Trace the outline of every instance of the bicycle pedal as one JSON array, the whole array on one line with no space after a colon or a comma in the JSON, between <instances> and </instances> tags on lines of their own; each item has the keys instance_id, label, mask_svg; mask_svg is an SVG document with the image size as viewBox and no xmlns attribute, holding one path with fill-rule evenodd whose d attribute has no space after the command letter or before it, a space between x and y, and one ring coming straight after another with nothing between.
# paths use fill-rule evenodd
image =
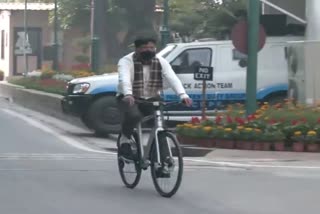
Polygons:
<instances>
[{"instance_id":1,"label":"bicycle pedal","mask_svg":"<svg viewBox=\"0 0 320 214\"><path fill-rule=\"evenodd\" d=\"M143 170L147 170L150 165L150 161L146 160L148 161L142 161L141 163L141 167Z\"/></svg>"}]
</instances>

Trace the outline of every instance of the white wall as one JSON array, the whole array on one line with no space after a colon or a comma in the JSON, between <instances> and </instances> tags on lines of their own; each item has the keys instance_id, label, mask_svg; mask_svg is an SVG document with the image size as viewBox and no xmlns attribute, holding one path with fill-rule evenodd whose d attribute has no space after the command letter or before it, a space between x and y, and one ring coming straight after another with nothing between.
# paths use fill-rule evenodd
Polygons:
<instances>
[{"instance_id":1,"label":"white wall","mask_svg":"<svg viewBox=\"0 0 320 214\"><path fill-rule=\"evenodd\" d=\"M1 31L4 30L4 37L5 35L4 42L4 48L5 46L4 53L4 60L3 58L2 60L0 56L0 71L1 70L5 72L5 77L9 76L10 70L10 57L11 59L10 52L11 54L10 49L10 19L11 13L8 11L2 11L0 14L0 43L1 41Z\"/></svg>"},{"instance_id":2,"label":"white wall","mask_svg":"<svg viewBox=\"0 0 320 214\"><path fill-rule=\"evenodd\" d=\"M319 59L320 47L320 0L307 0L306 11L308 24L307 25L306 40L310 42L305 42L305 58L306 80L306 87L307 85L306 91L307 103L313 103L320 104L320 63Z\"/></svg>"}]
</instances>

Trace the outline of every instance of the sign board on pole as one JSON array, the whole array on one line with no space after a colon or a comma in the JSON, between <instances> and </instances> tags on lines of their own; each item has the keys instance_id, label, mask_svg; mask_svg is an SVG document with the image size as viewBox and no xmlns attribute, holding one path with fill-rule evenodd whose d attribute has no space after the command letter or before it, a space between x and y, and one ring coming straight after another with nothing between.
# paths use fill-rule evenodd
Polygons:
<instances>
[{"instance_id":1,"label":"sign board on pole","mask_svg":"<svg viewBox=\"0 0 320 214\"><path fill-rule=\"evenodd\" d=\"M212 81L213 79L213 67L203 66L199 66L196 70L194 74L194 78L195 80Z\"/></svg>"},{"instance_id":2,"label":"sign board on pole","mask_svg":"<svg viewBox=\"0 0 320 214\"><path fill-rule=\"evenodd\" d=\"M213 67L204 66L200 66L195 70L194 75L194 79L197 80L203 81L202 88L203 86L202 93L202 119L204 120L206 117L206 81L212 81L213 79Z\"/></svg>"}]
</instances>

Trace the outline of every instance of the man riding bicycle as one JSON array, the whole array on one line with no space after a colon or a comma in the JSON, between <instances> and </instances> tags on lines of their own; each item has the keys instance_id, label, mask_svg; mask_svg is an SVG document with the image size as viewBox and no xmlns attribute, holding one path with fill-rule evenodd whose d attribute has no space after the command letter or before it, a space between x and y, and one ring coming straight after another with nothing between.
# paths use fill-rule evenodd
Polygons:
<instances>
[{"instance_id":1,"label":"man riding bicycle","mask_svg":"<svg viewBox=\"0 0 320 214\"><path fill-rule=\"evenodd\" d=\"M119 81L118 90L118 98L120 110L122 113L123 118L122 125L122 132L120 142L120 153L124 156L130 158L134 157L132 145L130 140L135 128L142 119L144 117L153 113L151 109L146 105L135 102L135 99L157 100L160 98L159 93L163 90L165 85L168 84L180 98L183 103L188 106L192 106L192 101L187 94L181 82L174 72L170 64L163 58L159 56L156 56L156 40L152 38L140 38L135 40L135 52L129 54L120 59L118 66ZM165 154L166 147L161 148L161 151Z\"/></svg>"}]
</instances>

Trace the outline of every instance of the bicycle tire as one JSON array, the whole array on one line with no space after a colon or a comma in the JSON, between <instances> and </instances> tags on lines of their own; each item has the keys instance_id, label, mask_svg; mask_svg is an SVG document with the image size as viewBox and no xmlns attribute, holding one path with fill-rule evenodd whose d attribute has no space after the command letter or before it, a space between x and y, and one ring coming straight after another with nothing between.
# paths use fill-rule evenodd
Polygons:
<instances>
[{"instance_id":1,"label":"bicycle tire","mask_svg":"<svg viewBox=\"0 0 320 214\"><path fill-rule=\"evenodd\" d=\"M125 164L123 160L121 160L119 152L121 134L119 134L117 142L117 146L118 150L117 154L118 166L119 171L122 181L127 188L134 189L139 183L141 178L142 170L139 163L141 161L136 161L134 165L135 165L136 175L132 182L129 182L125 174L124 169ZM137 139L138 139L136 134L134 134L133 136L137 147L137 151L139 159L139 160L141 159L141 155L140 144Z\"/></svg>"},{"instance_id":2,"label":"bicycle tire","mask_svg":"<svg viewBox=\"0 0 320 214\"><path fill-rule=\"evenodd\" d=\"M154 141L150 152L151 170L151 174L154 185L157 192L163 197L170 198L177 193L178 190L182 182L183 170L183 156L181 148L178 141L175 136L175 135L168 131L164 131L160 133L160 135L164 135L172 140L177 150L177 154L176 155L178 159L178 166L179 166L177 179L175 183L173 188L169 191L165 192L161 187L158 182L158 179L156 173L156 169L157 170L155 165L157 161L157 156L155 153L155 149L156 145Z\"/></svg>"}]
</instances>

